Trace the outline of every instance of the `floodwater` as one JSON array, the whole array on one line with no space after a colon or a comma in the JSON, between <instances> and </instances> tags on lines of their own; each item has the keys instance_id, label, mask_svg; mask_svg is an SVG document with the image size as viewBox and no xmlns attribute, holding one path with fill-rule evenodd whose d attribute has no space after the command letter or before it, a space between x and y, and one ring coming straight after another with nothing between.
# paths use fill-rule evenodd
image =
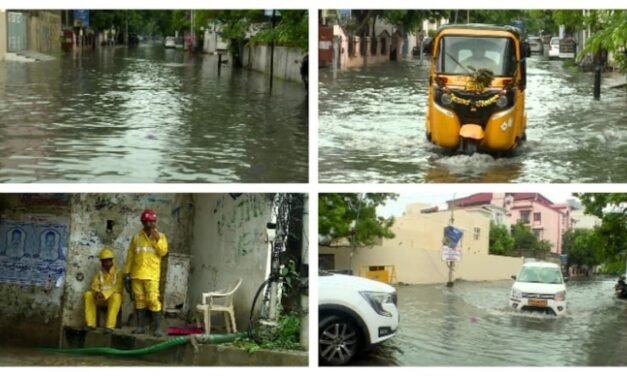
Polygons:
<instances>
[{"instance_id":1,"label":"floodwater","mask_svg":"<svg viewBox=\"0 0 627 376\"><path fill-rule=\"evenodd\" d=\"M627 344L627 302L614 299L612 294L615 280L603 279L589 279L567 283L567 313L559 317L536 313L516 313L507 306L512 281L484 282L456 282L452 289L441 285L424 285L404 286L398 287L399 307L401 320L397 336L374 348L356 361L355 365L450 366L627 366L625 351Z\"/></svg>"},{"instance_id":2,"label":"floodwater","mask_svg":"<svg viewBox=\"0 0 627 376\"><path fill-rule=\"evenodd\" d=\"M121 366L125 367L136 366L167 366L167 364L161 363L151 362L134 357L130 357L95 355L87 355L64 353L51 352L35 348L30 348L10 346L0 346L0 367L5 366L86 366Z\"/></svg>"},{"instance_id":3,"label":"floodwater","mask_svg":"<svg viewBox=\"0 0 627 376\"><path fill-rule=\"evenodd\" d=\"M161 183L178 182L228 183L233 182L286 182L303 183L308 181L308 114L306 93L302 84L275 79L272 94L269 90L269 78L263 74L232 68L231 61L223 65L218 77L218 57L211 55L192 55L180 50L167 50L157 45L146 45L137 48L111 47L78 55L65 55L53 61L32 63L0 63L0 182L20 183L41 182Z\"/></svg>"},{"instance_id":4,"label":"floodwater","mask_svg":"<svg viewBox=\"0 0 627 376\"><path fill-rule=\"evenodd\" d=\"M425 136L425 116L427 96L428 63L421 65L417 59L339 72L335 82L328 70L320 71L319 108L319 182L352 183L362 182L383 183L406 183L425 182L448 183L460 182L603 183L627 182L627 125L627 89L609 89L617 82L609 80L603 81L601 102L592 100L593 80L592 74L574 73L564 68L561 61L550 61L543 57L534 56L528 60L528 84L526 94L526 109L528 117L528 142L512 156L497 159L487 154L457 155L429 143Z\"/></svg>"}]
</instances>

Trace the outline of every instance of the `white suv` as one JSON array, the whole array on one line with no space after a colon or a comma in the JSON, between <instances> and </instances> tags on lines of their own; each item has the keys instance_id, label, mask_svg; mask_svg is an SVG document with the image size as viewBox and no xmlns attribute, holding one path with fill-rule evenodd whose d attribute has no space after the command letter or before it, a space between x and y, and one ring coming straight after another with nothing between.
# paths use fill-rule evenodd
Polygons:
<instances>
[{"instance_id":1,"label":"white suv","mask_svg":"<svg viewBox=\"0 0 627 376\"><path fill-rule=\"evenodd\" d=\"M321 364L332 365L343 365L352 360L356 354L373 344L379 343L393 337L396 333L399 321L399 315L397 307L397 296L395 288L383 283L359 277L324 272L320 272L319 277L319 359Z\"/></svg>"},{"instance_id":2,"label":"white suv","mask_svg":"<svg viewBox=\"0 0 627 376\"><path fill-rule=\"evenodd\" d=\"M515 282L511 289L510 302L510 306L519 311L536 311L560 315L565 313L566 309L566 288L563 276L559 265L547 262L526 262L522 267L517 276L512 276Z\"/></svg>"}]
</instances>

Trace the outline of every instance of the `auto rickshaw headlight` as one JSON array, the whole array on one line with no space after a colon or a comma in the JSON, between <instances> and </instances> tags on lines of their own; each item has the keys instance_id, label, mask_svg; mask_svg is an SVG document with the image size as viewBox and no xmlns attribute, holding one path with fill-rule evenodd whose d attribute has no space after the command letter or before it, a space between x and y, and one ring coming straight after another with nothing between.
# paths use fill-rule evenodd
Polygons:
<instances>
[{"instance_id":1,"label":"auto rickshaw headlight","mask_svg":"<svg viewBox=\"0 0 627 376\"><path fill-rule=\"evenodd\" d=\"M502 95L497 99L496 103L495 103L498 108L503 108L507 106L508 102L507 96L506 95Z\"/></svg>"},{"instance_id":2,"label":"auto rickshaw headlight","mask_svg":"<svg viewBox=\"0 0 627 376\"><path fill-rule=\"evenodd\" d=\"M441 101L443 105L448 106L452 104L452 99L451 95L447 93L443 93L441 97Z\"/></svg>"}]
</instances>

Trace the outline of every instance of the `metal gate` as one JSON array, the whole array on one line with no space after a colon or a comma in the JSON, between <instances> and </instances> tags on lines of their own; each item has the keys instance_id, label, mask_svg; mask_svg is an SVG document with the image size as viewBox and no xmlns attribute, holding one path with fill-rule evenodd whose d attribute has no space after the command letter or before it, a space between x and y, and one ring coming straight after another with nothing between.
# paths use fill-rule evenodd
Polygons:
<instances>
[{"instance_id":1,"label":"metal gate","mask_svg":"<svg viewBox=\"0 0 627 376\"><path fill-rule=\"evenodd\" d=\"M22 13L14 12L8 12L7 16L8 22L8 52L15 52L27 49L27 16Z\"/></svg>"}]
</instances>

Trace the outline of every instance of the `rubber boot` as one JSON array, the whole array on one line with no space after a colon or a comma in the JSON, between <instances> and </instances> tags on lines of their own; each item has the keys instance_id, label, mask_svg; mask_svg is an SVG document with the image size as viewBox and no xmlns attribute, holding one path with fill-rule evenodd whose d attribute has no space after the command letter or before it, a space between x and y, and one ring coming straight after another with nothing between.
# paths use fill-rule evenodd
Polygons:
<instances>
[{"instance_id":1,"label":"rubber boot","mask_svg":"<svg viewBox=\"0 0 627 376\"><path fill-rule=\"evenodd\" d=\"M165 334L164 333L161 328L162 314L161 312L151 312L152 318L152 323L153 335L157 337L161 337Z\"/></svg>"},{"instance_id":2,"label":"rubber boot","mask_svg":"<svg viewBox=\"0 0 627 376\"><path fill-rule=\"evenodd\" d=\"M145 328L146 310L144 309L136 309L137 321L137 325L136 329L131 333L135 334L144 334L145 332Z\"/></svg>"}]
</instances>

